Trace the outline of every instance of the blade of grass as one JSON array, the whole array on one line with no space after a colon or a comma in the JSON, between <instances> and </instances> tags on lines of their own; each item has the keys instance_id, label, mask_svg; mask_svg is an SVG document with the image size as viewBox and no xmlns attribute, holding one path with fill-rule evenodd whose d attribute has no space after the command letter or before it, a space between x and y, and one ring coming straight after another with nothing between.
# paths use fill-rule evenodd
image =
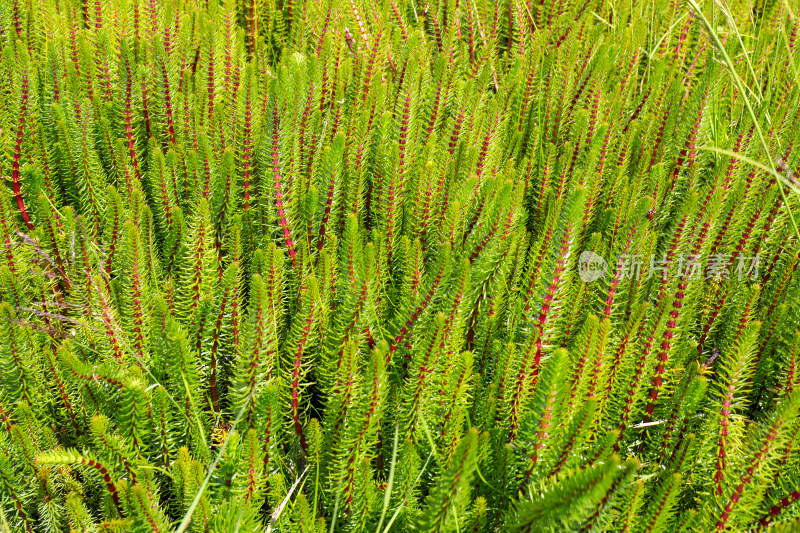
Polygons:
<instances>
[{"instance_id":1,"label":"blade of grass","mask_svg":"<svg viewBox=\"0 0 800 533\"><path fill-rule=\"evenodd\" d=\"M411 491L411 488L410 488L397 508L393 514L385 529L384 528L383 533L388 533L393 523L397 517L404 506L406 502ZM425 471L432 457L433 457L432 451L428 456L423 466L411 487L414 487L419 481L422 475Z\"/></svg>"},{"instance_id":2,"label":"blade of grass","mask_svg":"<svg viewBox=\"0 0 800 533\"><path fill-rule=\"evenodd\" d=\"M186 531L189 526L193 514L199 504L201 498L210 481L211 477L221 458L237 425L240 421L249 402L244 402L232 424L230 429L212 464L209 467L207 474L197 491L192 501L175 533L182 533Z\"/></svg>"},{"instance_id":3,"label":"blade of grass","mask_svg":"<svg viewBox=\"0 0 800 533\"><path fill-rule=\"evenodd\" d=\"M319 491L319 482L320 466L320 462L316 461L315 475L314 498L313 512L313 516L317 516L317 510Z\"/></svg>"},{"instance_id":4,"label":"blade of grass","mask_svg":"<svg viewBox=\"0 0 800 533\"><path fill-rule=\"evenodd\" d=\"M393 486L395 468L399 434L399 425L396 423L393 441L392 460L391 458L390 469L384 496L384 500L380 518L376 531L376 533L380 533L391 498L391 493Z\"/></svg>"},{"instance_id":5,"label":"blade of grass","mask_svg":"<svg viewBox=\"0 0 800 533\"><path fill-rule=\"evenodd\" d=\"M334 533L334 530L337 518L340 498L341 484L341 480L337 486L337 490L335 502L329 530L329 533Z\"/></svg>"},{"instance_id":6,"label":"blade of grass","mask_svg":"<svg viewBox=\"0 0 800 533\"><path fill-rule=\"evenodd\" d=\"M800 195L800 188L778 172L773 170L757 161L745 156L740 153L731 151L713 146L704 146L697 149L704 150L731 157L753 166L775 177L780 180L795 193Z\"/></svg>"},{"instance_id":7,"label":"blade of grass","mask_svg":"<svg viewBox=\"0 0 800 533\"><path fill-rule=\"evenodd\" d=\"M11 533L11 530L9 525L4 511L2 507L0 507L0 517L2 520L2 525L3 527L2 532L5 533Z\"/></svg>"},{"instance_id":8,"label":"blade of grass","mask_svg":"<svg viewBox=\"0 0 800 533\"><path fill-rule=\"evenodd\" d=\"M271 516L271 518L265 533L271 533L275 523L282 513L291 496L302 480L309 469L309 465L307 465L304 470L295 481L280 505L276 508Z\"/></svg>"},{"instance_id":9,"label":"blade of grass","mask_svg":"<svg viewBox=\"0 0 800 533\"><path fill-rule=\"evenodd\" d=\"M202 426L201 419L196 405L193 397L191 393L189 385L184 373L181 371L181 377L185 387L187 394L187 396L190 402L193 414L193 418L197 424L200 435L201 440L203 444L207 447L207 442L204 430Z\"/></svg>"},{"instance_id":10,"label":"blade of grass","mask_svg":"<svg viewBox=\"0 0 800 533\"><path fill-rule=\"evenodd\" d=\"M645 51L648 57L648 68L652 57L656 52L663 41L670 33L678 23L682 21L689 13L685 13L677 18L661 37L654 45L652 50L649 52Z\"/></svg>"},{"instance_id":11,"label":"blade of grass","mask_svg":"<svg viewBox=\"0 0 800 533\"><path fill-rule=\"evenodd\" d=\"M503 492L498 489L486 480L481 471L479 461L476 465L476 471L480 479L491 489L495 492L499 494L503 494ZM474 427L471 421L471 418L468 413L466 414L468 429Z\"/></svg>"},{"instance_id":12,"label":"blade of grass","mask_svg":"<svg viewBox=\"0 0 800 533\"><path fill-rule=\"evenodd\" d=\"M755 73L750 60L750 55L745 47L740 33L733 17L726 5L722 2L714 2L722 12L734 32L741 47L750 73L758 91L759 103L763 100L763 95Z\"/></svg>"},{"instance_id":13,"label":"blade of grass","mask_svg":"<svg viewBox=\"0 0 800 533\"><path fill-rule=\"evenodd\" d=\"M437 448L432 435L428 426L424 418L424 416L420 416L420 422L428 442L431 447L431 452L438 461L438 453Z\"/></svg>"},{"instance_id":14,"label":"blade of grass","mask_svg":"<svg viewBox=\"0 0 800 533\"><path fill-rule=\"evenodd\" d=\"M741 80L733 67L733 64L729 57L716 32L711 26L708 20L695 0L687 0L688 3L702 21L713 41L723 57L724 62L730 72L732 78L744 101L749 114L753 121L758 138L765 152L771 171L773 175L777 174L775 163L770 153L769 148L764 137L761 127L749 98ZM784 181L778 180L778 188L789 215L792 226L798 239L800 239L800 233L793 213L788 204L788 200L782 185Z\"/></svg>"}]
</instances>

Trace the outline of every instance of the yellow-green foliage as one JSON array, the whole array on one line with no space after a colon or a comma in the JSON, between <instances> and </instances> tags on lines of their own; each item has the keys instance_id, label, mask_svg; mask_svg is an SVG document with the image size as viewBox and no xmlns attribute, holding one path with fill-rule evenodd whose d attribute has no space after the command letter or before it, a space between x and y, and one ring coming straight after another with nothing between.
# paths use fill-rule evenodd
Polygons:
<instances>
[{"instance_id":1,"label":"yellow-green foliage","mask_svg":"<svg viewBox=\"0 0 800 533\"><path fill-rule=\"evenodd\" d=\"M0 349L0 530L12 532L246 532L745 531L777 524L789 531L800 515L798 360L800 356L800 235L797 230L800 132L800 6L796 0L674 1L502 0L5 0L0 3Z\"/></svg>"}]
</instances>

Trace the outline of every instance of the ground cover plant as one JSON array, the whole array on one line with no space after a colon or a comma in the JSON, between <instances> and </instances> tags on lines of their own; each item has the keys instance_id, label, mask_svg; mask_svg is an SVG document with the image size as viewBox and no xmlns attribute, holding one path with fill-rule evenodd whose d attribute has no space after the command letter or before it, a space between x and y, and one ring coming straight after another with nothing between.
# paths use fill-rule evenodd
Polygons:
<instances>
[{"instance_id":1,"label":"ground cover plant","mask_svg":"<svg viewBox=\"0 0 800 533\"><path fill-rule=\"evenodd\" d=\"M800 129L800 6L794 1L679 2L426 0L339 1L267 0L5 0L0 7L0 168L5 181L0 200L0 530L11 532L696 531L798 528L800 490L799 393L800 323L798 188Z\"/></svg>"}]
</instances>

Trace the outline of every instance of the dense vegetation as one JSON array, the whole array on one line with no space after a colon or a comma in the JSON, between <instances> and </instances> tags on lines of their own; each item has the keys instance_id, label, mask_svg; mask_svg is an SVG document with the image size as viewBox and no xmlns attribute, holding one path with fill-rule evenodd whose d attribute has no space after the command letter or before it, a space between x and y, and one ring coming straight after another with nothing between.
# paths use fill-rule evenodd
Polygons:
<instances>
[{"instance_id":1,"label":"dense vegetation","mask_svg":"<svg viewBox=\"0 0 800 533\"><path fill-rule=\"evenodd\" d=\"M0 197L0 530L11 532L678 531L795 527L800 516L800 369L800 235L797 230L800 126L800 8L795 1L737 0L727 8L709 1L435 0L334 1L274 0L5 0L0 8L0 169L5 180Z\"/></svg>"}]
</instances>

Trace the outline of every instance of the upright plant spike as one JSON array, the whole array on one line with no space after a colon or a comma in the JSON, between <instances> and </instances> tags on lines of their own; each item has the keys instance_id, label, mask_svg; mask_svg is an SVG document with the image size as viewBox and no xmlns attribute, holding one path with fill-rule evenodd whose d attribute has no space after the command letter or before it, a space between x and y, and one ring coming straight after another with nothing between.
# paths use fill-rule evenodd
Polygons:
<instances>
[{"instance_id":1,"label":"upright plant spike","mask_svg":"<svg viewBox=\"0 0 800 533\"><path fill-rule=\"evenodd\" d=\"M532 442L532 446L525 471L525 481L529 478L542 459L543 453L554 446L553 440L555 426L558 422L558 415L562 412L566 390L566 377L567 355L566 350L560 348L552 354L543 372L542 377L537 383L537 389L533 400L535 407L529 412L525 437Z\"/></svg>"},{"instance_id":2,"label":"upright plant spike","mask_svg":"<svg viewBox=\"0 0 800 533\"><path fill-rule=\"evenodd\" d=\"M780 406L774 417L764 425L759 435L758 447L752 455L752 460L742 468L742 473L737 483L735 483L729 497L716 518L715 524L716 530L724 529L729 523L735 523L736 517L744 517L741 502L745 506L748 502L747 495L751 495L759 501L763 496L753 492L753 487L761 475L767 475L774 468L770 460L776 453L776 448L785 438L788 424L796 414L798 403L797 396L793 396ZM749 489L748 493L744 492Z\"/></svg>"},{"instance_id":3,"label":"upright plant spike","mask_svg":"<svg viewBox=\"0 0 800 533\"><path fill-rule=\"evenodd\" d=\"M131 220L125 223L123 239L123 258L119 261L123 265L120 270L123 277L121 295L125 304L122 309L127 312L123 319L131 339L135 356L143 359L149 351L148 335L149 331L148 325L150 312L151 289L151 276L147 266L146 253L139 229Z\"/></svg>"},{"instance_id":4,"label":"upright plant spike","mask_svg":"<svg viewBox=\"0 0 800 533\"><path fill-rule=\"evenodd\" d=\"M280 284L280 265L271 264L268 271L278 280L265 280L259 275L254 275L250 290L251 305L243 342L240 346L240 352L236 354L237 360L232 392L232 410L238 412L246 404L244 423L252 427L256 425L256 406L259 398L261 383L268 381L276 375L276 367L278 347L277 331L276 298L272 283Z\"/></svg>"},{"instance_id":5,"label":"upright plant spike","mask_svg":"<svg viewBox=\"0 0 800 533\"><path fill-rule=\"evenodd\" d=\"M29 108L33 107L30 101L31 95L36 93L30 85L26 54L22 51L20 70L21 76L19 103L15 125L16 134L13 143L13 151L11 155L11 179L15 200L20 214L29 231L34 228L31 218L22 195L22 187L20 173L23 144L26 126L30 120L28 116Z\"/></svg>"},{"instance_id":6,"label":"upright plant spike","mask_svg":"<svg viewBox=\"0 0 800 533\"><path fill-rule=\"evenodd\" d=\"M746 384L752 377L754 369L754 343L761 324L756 321L744 331L737 344L728 348L731 352L725 356L723 360L718 363L718 372L724 377L720 383L719 400L713 405L720 410L714 416L718 417L719 431L716 454L717 458L714 479L717 486L716 491L718 495L722 495L727 458L730 453L729 444L736 444L742 437L743 429L740 423L734 415L737 410L744 410L747 406L746 398L743 398Z\"/></svg>"},{"instance_id":7,"label":"upright plant spike","mask_svg":"<svg viewBox=\"0 0 800 533\"><path fill-rule=\"evenodd\" d=\"M301 298L300 310L294 318L283 352L285 360L284 368L292 368L289 395L291 421L294 433L298 438L303 451L308 451L308 444L301 420L300 405L303 396L302 391L306 386L302 381L309 371L310 363L310 350L317 338L320 315L320 307L318 287L316 279L312 276L307 279Z\"/></svg>"},{"instance_id":8,"label":"upright plant spike","mask_svg":"<svg viewBox=\"0 0 800 533\"><path fill-rule=\"evenodd\" d=\"M514 514L509 516L509 531L531 531L535 524L541 524L547 531L556 531L565 525L581 523L591 516L591 512L608 494L613 485L614 479L621 474L618 457L613 457L604 464L582 470L574 476L568 477L556 485L552 491L540 494L533 493L531 497L514 502ZM636 466L626 466L626 470Z\"/></svg>"},{"instance_id":9,"label":"upright plant spike","mask_svg":"<svg viewBox=\"0 0 800 533\"><path fill-rule=\"evenodd\" d=\"M30 343L30 338L27 332L19 326L16 314L8 303L4 302L0 306L0 323L3 331L4 379L4 397L15 402L32 402L34 386L33 382L36 378L35 366L38 358L33 350L35 346Z\"/></svg>"},{"instance_id":10,"label":"upright plant spike","mask_svg":"<svg viewBox=\"0 0 800 533\"><path fill-rule=\"evenodd\" d=\"M214 239L209 202L202 198L198 203L185 246L185 255L180 262L181 271L177 273L178 285L177 289L180 315L197 320L199 307L204 296L215 296L218 276L216 274L218 267L216 263L218 258L214 251Z\"/></svg>"},{"instance_id":11,"label":"upright plant spike","mask_svg":"<svg viewBox=\"0 0 800 533\"><path fill-rule=\"evenodd\" d=\"M468 489L476 464L476 456L478 444L478 431L474 427L464 437L459 446L450 459L448 467L426 501L419 528L426 531L438 532L449 530L448 525L452 519L457 519L458 515L464 516L465 503L469 496Z\"/></svg>"},{"instance_id":12,"label":"upright plant spike","mask_svg":"<svg viewBox=\"0 0 800 533\"><path fill-rule=\"evenodd\" d=\"M89 455L81 454L74 450L63 450L40 454L37 458L37 462L43 464L68 464L85 465L89 471L100 475L107 489L113 500L114 505L120 516L124 517L124 510L121 508L119 492L115 484L110 475L107 467L93 458Z\"/></svg>"},{"instance_id":13,"label":"upright plant spike","mask_svg":"<svg viewBox=\"0 0 800 533\"><path fill-rule=\"evenodd\" d=\"M664 530L671 517L671 514L676 503L679 485L682 480L681 474L671 474L658 488L654 493L652 498L651 503L645 511L645 520L641 523L641 527L640 531Z\"/></svg>"}]
</instances>

